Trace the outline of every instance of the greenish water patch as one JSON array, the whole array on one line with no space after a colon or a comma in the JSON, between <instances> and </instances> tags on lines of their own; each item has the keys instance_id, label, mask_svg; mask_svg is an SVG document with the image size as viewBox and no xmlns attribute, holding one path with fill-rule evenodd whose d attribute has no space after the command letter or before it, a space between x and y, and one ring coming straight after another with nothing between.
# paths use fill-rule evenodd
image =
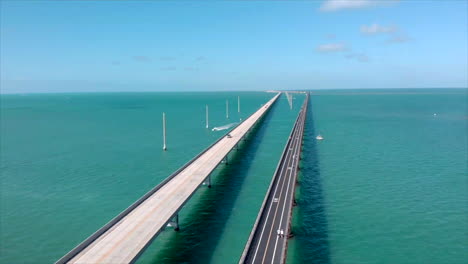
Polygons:
<instances>
[{"instance_id":1,"label":"greenish water patch","mask_svg":"<svg viewBox=\"0 0 468 264\"><path fill-rule=\"evenodd\" d=\"M265 93L118 93L114 94L79 94L1 95L1 210L1 262L14 263L50 263L57 259L100 227L223 134L225 131L214 132L205 128L205 103L210 106L210 127L236 122L252 113L274 95ZM161 113L166 111L168 136L168 151L162 151ZM237 107L232 107L229 119L225 117L225 100L230 99L231 107L237 104L237 96L241 96L241 113L237 113Z\"/></svg>"},{"instance_id":2,"label":"greenish water patch","mask_svg":"<svg viewBox=\"0 0 468 264\"><path fill-rule=\"evenodd\" d=\"M210 128L240 121L251 114L272 97L271 93L236 92L232 93L139 93L81 94L1 95L1 101L1 202L0 263L50 263L58 259L174 171L225 133L205 128L205 104L210 106ZM181 223L184 231L194 241L199 241L200 245L191 245L184 249L198 255L190 248L195 247L201 252L207 252L201 262L225 263L226 259L235 260L239 258L278 159L288 130L298 109L290 111L285 99L280 98L267 119L260 124L271 127L259 138L251 139L251 145L260 144L254 156L245 143L242 149L249 153L237 166L241 171L232 172L229 165L226 170L218 169L213 178L213 189L200 189L181 212ZM161 234L140 261L148 264L156 261L152 256L170 260L175 249L184 248L184 244L176 241L174 232L170 230ZM168 151L162 151L161 113L166 112L168 136ZM208 237L201 237L199 229L189 228L203 222L211 223L203 229L218 227L218 232L210 233ZM230 118L226 119L225 106L226 98L230 101ZM241 112L237 114L237 96L241 97ZM207 245L203 240L219 242ZM213 209L219 210L215 215Z\"/></svg>"},{"instance_id":3,"label":"greenish water patch","mask_svg":"<svg viewBox=\"0 0 468 264\"><path fill-rule=\"evenodd\" d=\"M293 221L295 236L289 243L288 263L409 263L458 264L465 263L468 256L465 249L468 218L467 139L467 89L415 89L411 90L358 90L324 91L313 93L307 121L302 166ZM0 164L1 174L0 211L0 263L51 263L63 255L227 131L214 132L205 128L205 104L210 104L210 127L225 125L246 117L274 95L265 93L141 93L0 95ZM163 260L168 263L236 263L241 254L304 96L297 94L292 112L283 96L239 151L231 156L231 165L219 167L213 175L213 187L200 189L181 211L181 233L168 230L160 235L142 256L138 263L155 263ZM162 151L161 112L166 112L168 123L168 151ZM227 120L225 115L225 99L230 100L231 115ZM314 136L320 132L326 139L317 143ZM241 113L237 113L237 95L241 96Z\"/></svg>"},{"instance_id":4,"label":"greenish water patch","mask_svg":"<svg viewBox=\"0 0 468 264\"><path fill-rule=\"evenodd\" d=\"M314 124L316 132L322 134L325 139L316 143L317 154L309 162L318 159L320 166L312 170L303 169L301 180L301 200L308 201L300 206L295 229L308 235L297 234L294 252L297 256L290 262L297 263L307 260L317 260L317 250L321 246L308 247L316 242L317 234L311 234L320 224L313 225L310 220L321 216L323 210L316 210L313 195L323 194L327 230L321 230L327 233L331 263L430 263L463 264L468 258L466 247L466 236L468 229L468 174L466 164L467 158L467 89L416 89L412 90L395 90L321 91L312 96L312 114L307 121ZM312 187L314 181L321 181L321 190L316 188L315 193L305 194L303 190ZM307 135L312 142L315 135ZM308 157L305 151L304 157L305 163Z\"/></svg>"},{"instance_id":5,"label":"greenish water patch","mask_svg":"<svg viewBox=\"0 0 468 264\"><path fill-rule=\"evenodd\" d=\"M285 99L281 97L264 119L256 127L248 139L239 150L232 153L231 160L228 166L221 165L213 174L213 188L199 190L181 212L185 215L181 231L177 232L166 231L158 237L139 260L138 263L156 263L162 261L166 263L224 263L237 263L243 250L273 174L290 130L297 114L298 108L291 111ZM297 99L301 101L301 96Z\"/></svg>"},{"instance_id":6,"label":"greenish water patch","mask_svg":"<svg viewBox=\"0 0 468 264\"><path fill-rule=\"evenodd\" d=\"M309 105L304 133L302 158L300 165L301 170L298 176L298 182L296 196L297 207L294 208L294 219L292 222L292 231L294 235L288 251L288 262L293 263L303 262L308 263L321 263L326 264L331 263L330 259L330 255L328 231L328 224L324 199L323 195L322 178L320 171L319 155L317 149L317 142L315 138L316 134L314 122L314 113Z\"/></svg>"}]
</instances>

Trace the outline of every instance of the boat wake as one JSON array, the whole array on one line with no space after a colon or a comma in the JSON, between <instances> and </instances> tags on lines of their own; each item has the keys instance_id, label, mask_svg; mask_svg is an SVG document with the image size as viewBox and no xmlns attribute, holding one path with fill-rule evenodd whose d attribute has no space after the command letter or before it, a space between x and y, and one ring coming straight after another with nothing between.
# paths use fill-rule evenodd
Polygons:
<instances>
[{"instance_id":1,"label":"boat wake","mask_svg":"<svg viewBox=\"0 0 468 264\"><path fill-rule=\"evenodd\" d=\"M214 131L220 131L228 129L232 127L237 124L238 124L236 121L235 123L231 123L223 126L215 127L211 130Z\"/></svg>"}]
</instances>

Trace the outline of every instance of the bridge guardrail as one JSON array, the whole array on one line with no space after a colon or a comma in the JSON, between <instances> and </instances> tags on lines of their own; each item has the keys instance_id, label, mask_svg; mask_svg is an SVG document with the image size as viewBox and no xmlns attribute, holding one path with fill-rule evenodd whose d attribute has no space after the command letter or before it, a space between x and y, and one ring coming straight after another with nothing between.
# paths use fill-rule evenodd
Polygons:
<instances>
[{"instance_id":1,"label":"bridge guardrail","mask_svg":"<svg viewBox=\"0 0 468 264\"><path fill-rule=\"evenodd\" d=\"M267 194L264 199L259 211L259 213L255 222L252 229L243 252L239 261L239 264L243 264L244 263L251 245L253 240L254 235L256 231L262 215L265 209L266 202L268 201L271 191L272 187L274 183L277 179L276 175L285 157L286 152L289 146L290 146L291 140L293 133L297 126L300 115L301 114L299 114L295 121L294 125L287 140L285 147L282 153L275 171L273 175L275 176L271 181L269 186L267 190Z\"/></svg>"}]
</instances>

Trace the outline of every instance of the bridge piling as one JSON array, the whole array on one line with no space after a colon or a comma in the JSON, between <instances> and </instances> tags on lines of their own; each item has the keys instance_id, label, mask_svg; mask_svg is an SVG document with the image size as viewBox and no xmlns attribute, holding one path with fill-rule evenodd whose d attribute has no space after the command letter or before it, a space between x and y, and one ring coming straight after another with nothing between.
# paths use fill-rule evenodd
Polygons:
<instances>
[{"instance_id":1,"label":"bridge piling","mask_svg":"<svg viewBox=\"0 0 468 264\"><path fill-rule=\"evenodd\" d=\"M209 128L209 109L207 104L206 107L206 128Z\"/></svg>"},{"instance_id":2,"label":"bridge piling","mask_svg":"<svg viewBox=\"0 0 468 264\"><path fill-rule=\"evenodd\" d=\"M163 150L165 151L167 150L166 141L166 121L165 114L164 111L162 116L163 120Z\"/></svg>"},{"instance_id":3,"label":"bridge piling","mask_svg":"<svg viewBox=\"0 0 468 264\"><path fill-rule=\"evenodd\" d=\"M179 225L179 216L177 212L176 214L172 219L167 225L169 227L174 227L174 231L178 231L180 230Z\"/></svg>"},{"instance_id":4,"label":"bridge piling","mask_svg":"<svg viewBox=\"0 0 468 264\"><path fill-rule=\"evenodd\" d=\"M229 119L229 102L230 101L226 100L226 119Z\"/></svg>"},{"instance_id":5,"label":"bridge piling","mask_svg":"<svg viewBox=\"0 0 468 264\"><path fill-rule=\"evenodd\" d=\"M205 185L209 188L211 188L211 174L209 175L208 176L203 183L203 185Z\"/></svg>"}]
</instances>

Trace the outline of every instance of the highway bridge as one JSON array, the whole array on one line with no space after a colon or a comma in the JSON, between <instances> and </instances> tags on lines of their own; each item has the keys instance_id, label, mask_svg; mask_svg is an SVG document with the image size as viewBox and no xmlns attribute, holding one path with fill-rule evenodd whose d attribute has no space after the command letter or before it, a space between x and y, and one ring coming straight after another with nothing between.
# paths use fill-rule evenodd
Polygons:
<instances>
[{"instance_id":1,"label":"highway bridge","mask_svg":"<svg viewBox=\"0 0 468 264\"><path fill-rule=\"evenodd\" d=\"M247 242L239 263L243 264L258 263L284 263L286 256L287 243L290 235L290 223L294 198L295 187L302 145L303 134L309 98L309 94L306 94L306 98L301 109L287 142L272 180L251 233Z\"/></svg>"},{"instance_id":2,"label":"highway bridge","mask_svg":"<svg viewBox=\"0 0 468 264\"><path fill-rule=\"evenodd\" d=\"M121 213L60 259L56 263L60 264L67 263L129 263L134 262L157 235L168 225L178 228L178 212L203 183L209 183L211 172L226 158L229 153L270 108L282 93L278 93L258 110L232 130L228 136L224 136L179 169Z\"/></svg>"}]
</instances>

